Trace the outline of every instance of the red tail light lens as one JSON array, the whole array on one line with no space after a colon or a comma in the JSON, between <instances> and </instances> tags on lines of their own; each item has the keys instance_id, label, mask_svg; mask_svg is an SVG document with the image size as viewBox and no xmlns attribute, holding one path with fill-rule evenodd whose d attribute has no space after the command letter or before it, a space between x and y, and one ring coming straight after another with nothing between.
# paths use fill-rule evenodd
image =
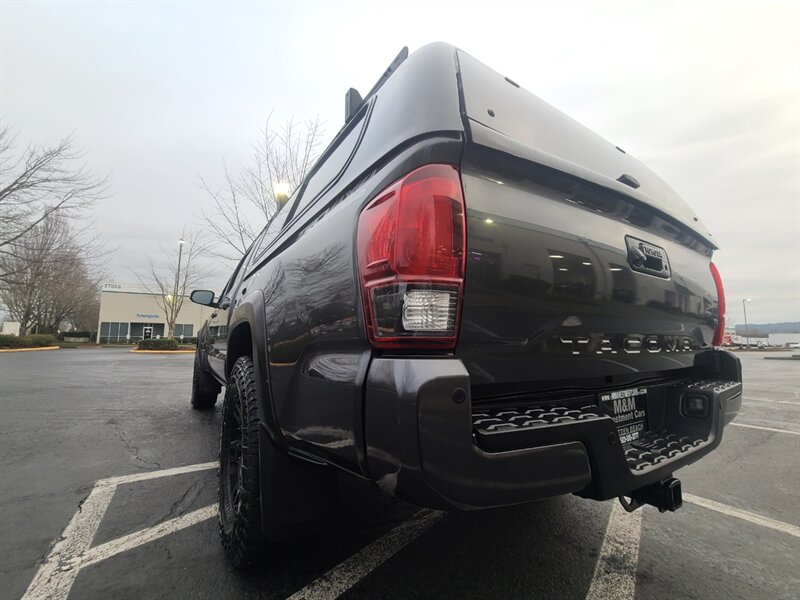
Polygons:
<instances>
[{"instance_id":1,"label":"red tail light lens","mask_svg":"<svg viewBox=\"0 0 800 600\"><path fill-rule=\"evenodd\" d=\"M724 291L721 278L717 268L713 262L710 262L710 269L716 289L718 301L718 318L712 342L713 346L717 347L722 345L725 329L725 315L726 309Z\"/></svg>"},{"instance_id":2,"label":"red tail light lens","mask_svg":"<svg viewBox=\"0 0 800 600\"><path fill-rule=\"evenodd\" d=\"M373 346L387 348L430 347L455 348L463 284L465 245L464 205L459 174L455 166L438 164L421 167L386 188L361 213L358 225L358 259L367 332Z\"/></svg>"}]
</instances>

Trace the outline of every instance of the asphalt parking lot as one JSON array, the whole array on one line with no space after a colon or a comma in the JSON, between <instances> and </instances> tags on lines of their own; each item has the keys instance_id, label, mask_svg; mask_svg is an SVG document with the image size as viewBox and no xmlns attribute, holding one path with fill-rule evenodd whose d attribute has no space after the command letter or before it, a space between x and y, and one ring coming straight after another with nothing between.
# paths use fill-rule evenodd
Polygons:
<instances>
[{"instance_id":1,"label":"asphalt parking lot","mask_svg":"<svg viewBox=\"0 0 800 600\"><path fill-rule=\"evenodd\" d=\"M679 472L687 502L678 513L663 515L647 507L629 516L614 502L596 503L569 496L523 506L467 514L426 511L386 497L360 481L342 481L342 510L332 526L310 537L282 545L263 568L242 575L228 567L219 544L213 505L216 499L215 461L220 412L198 413L188 408L192 356L142 356L115 349L58 351L0 355L0 597L7 598L315 598L800 598L800 361L764 360L761 352L743 353L745 396L743 411L715 454Z\"/></svg>"}]
</instances>

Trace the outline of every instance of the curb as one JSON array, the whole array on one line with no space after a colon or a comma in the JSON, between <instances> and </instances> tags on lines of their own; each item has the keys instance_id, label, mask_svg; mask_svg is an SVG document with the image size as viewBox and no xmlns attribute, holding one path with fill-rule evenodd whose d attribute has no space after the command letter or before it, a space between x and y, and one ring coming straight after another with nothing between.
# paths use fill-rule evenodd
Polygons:
<instances>
[{"instance_id":1,"label":"curb","mask_svg":"<svg viewBox=\"0 0 800 600\"><path fill-rule=\"evenodd\" d=\"M58 346L50 346L48 347L24 348L20 348L0 349L0 353L19 352L31 352L36 351L57 350L61 348Z\"/></svg>"},{"instance_id":2,"label":"curb","mask_svg":"<svg viewBox=\"0 0 800 600\"><path fill-rule=\"evenodd\" d=\"M133 353L158 354L194 354L196 350L144 350L132 349L128 352Z\"/></svg>"}]
</instances>

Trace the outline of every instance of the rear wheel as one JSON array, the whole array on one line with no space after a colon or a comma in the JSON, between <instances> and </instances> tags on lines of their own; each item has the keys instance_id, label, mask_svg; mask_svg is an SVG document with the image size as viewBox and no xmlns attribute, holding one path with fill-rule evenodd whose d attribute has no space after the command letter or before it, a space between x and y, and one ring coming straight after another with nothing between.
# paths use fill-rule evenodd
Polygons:
<instances>
[{"instance_id":1,"label":"rear wheel","mask_svg":"<svg viewBox=\"0 0 800 600\"><path fill-rule=\"evenodd\" d=\"M230 374L224 398L222 427L220 445L219 500L219 515L221 540L226 553L234 566L240 568L251 566L263 557L266 543L262 528L259 468L259 417L253 363L250 357L242 356L235 362Z\"/></svg>"},{"instance_id":2,"label":"rear wheel","mask_svg":"<svg viewBox=\"0 0 800 600\"><path fill-rule=\"evenodd\" d=\"M200 361L199 349L195 356L192 385L191 400L191 406L196 409L201 410L213 408L216 403L221 387L217 381L210 375L203 371Z\"/></svg>"}]
</instances>

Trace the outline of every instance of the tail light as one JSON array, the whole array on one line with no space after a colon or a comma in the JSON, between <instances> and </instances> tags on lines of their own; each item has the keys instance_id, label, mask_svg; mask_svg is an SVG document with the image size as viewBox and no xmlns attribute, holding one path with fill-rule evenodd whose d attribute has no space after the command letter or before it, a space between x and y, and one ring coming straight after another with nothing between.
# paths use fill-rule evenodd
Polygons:
<instances>
[{"instance_id":1,"label":"tail light","mask_svg":"<svg viewBox=\"0 0 800 600\"><path fill-rule=\"evenodd\" d=\"M713 262L710 262L710 269L716 289L718 301L718 318L712 342L713 346L721 346L723 341L725 329L725 313L726 309L724 291L721 278L717 268Z\"/></svg>"},{"instance_id":2,"label":"tail light","mask_svg":"<svg viewBox=\"0 0 800 600\"><path fill-rule=\"evenodd\" d=\"M431 348L454 349L457 337L464 277L465 243L464 203L458 171L453 165L434 164L419 168L389 186L367 205L359 217L357 242L360 279L367 333L373 346L379 348Z\"/></svg>"}]
</instances>

